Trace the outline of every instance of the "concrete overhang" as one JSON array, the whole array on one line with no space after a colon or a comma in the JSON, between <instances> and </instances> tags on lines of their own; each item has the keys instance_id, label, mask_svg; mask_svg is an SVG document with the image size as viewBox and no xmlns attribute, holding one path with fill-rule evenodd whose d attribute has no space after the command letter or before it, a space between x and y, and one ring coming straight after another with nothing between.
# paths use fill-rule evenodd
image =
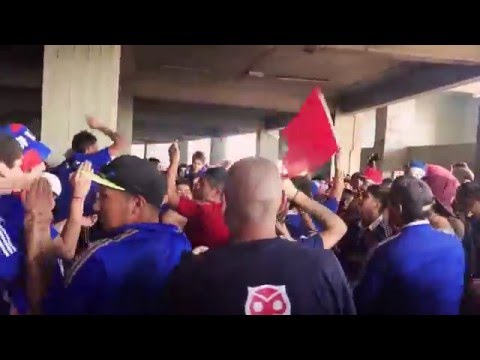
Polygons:
<instances>
[{"instance_id":1,"label":"concrete overhang","mask_svg":"<svg viewBox=\"0 0 480 360\"><path fill-rule=\"evenodd\" d=\"M373 83L360 84L345 91L337 98L338 110L343 113L351 113L363 111L382 106L409 99L429 92L447 90L476 80L480 78L480 66L431 64L424 64L426 65L411 69L408 73L393 73Z\"/></svg>"},{"instance_id":2,"label":"concrete overhang","mask_svg":"<svg viewBox=\"0 0 480 360\"><path fill-rule=\"evenodd\" d=\"M291 113L296 113L314 86L321 86L331 109L347 113L361 111L403 100L426 92L446 89L464 84L480 77L480 46L474 45L221 45L122 45L122 57L121 86L128 86L135 99L135 121L153 128L165 118L173 116L162 112L159 106L169 102L186 105L176 107L177 118L189 119L176 122L180 126L185 126L185 134L204 134L241 131L251 128L249 113L223 122L229 126L213 126L207 116L201 115L192 121L192 110L202 108L214 113L214 106L233 109L238 114L243 114L242 109L247 111L258 110L256 121L268 128L282 126ZM41 99L43 47L33 46L4 46L0 47L0 87L27 89L38 93ZM141 101L158 105L142 110ZM176 125L163 123L166 132ZM215 121L220 122L222 117L214 115ZM277 114L290 114L283 117Z\"/></svg>"},{"instance_id":3,"label":"concrete overhang","mask_svg":"<svg viewBox=\"0 0 480 360\"><path fill-rule=\"evenodd\" d=\"M469 65L480 64L480 45L315 45L315 47L327 49L335 49L345 51L349 51L369 53L381 54L390 56L399 60L425 62L430 63L453 64L464 64Z\"/></svg>"}]
</instances>

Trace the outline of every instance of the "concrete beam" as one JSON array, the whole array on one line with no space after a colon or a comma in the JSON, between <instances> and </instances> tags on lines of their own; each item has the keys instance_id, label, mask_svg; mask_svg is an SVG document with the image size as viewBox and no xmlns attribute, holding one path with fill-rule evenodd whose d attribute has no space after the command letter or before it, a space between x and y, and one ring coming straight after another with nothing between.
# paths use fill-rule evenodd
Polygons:
<instances>
[{"instance_id":1,"label":"concrete beam","mask_svg":"<svg viewBox=\"0 0 480 360\"><path fill-rule=\"evenodd\" d=\"M368 52L388 55L400 60L420 61L433 63L454 64L480 64L480 45L319 45L320 48Z\"/></svg>"},{"instance_id":2,"label":"concrete beam","mask_svg":"<svg viewBox=\"0 0 480 360\"><path fill-rule=\"evenodd\" d=\"M413 68L410 72L396 73L392 76L387 76L374 83L356 86L356 87L343 92L338 99L338 104L339 110L343 113L349 113L367 110L412 98L418 95L434 91L445 90L470 82L474 81L480 78L480 66L443 65L434 64Z\"/></svg>"},{"instance_id":3,"label":"concrete beam","mask_svg":"<svg viewBox=\"0 0 480 360\"><path fill-rule=\"evenodd\" d=\"M26 89L42 89L42 68L34 69L36 68L29 68L11 63L2 61L0 64L0 87L8 87Z\"/></svg>"},{"instance_id":4,"label":"concrete beam","mask_svg":"<svg viewBox=\"0 0 480 360\"><path fill-rule=\"evenodd\" d=\"M299 94L295 96L278 88L271 87L267 88L259 82L257 87L252 81L209 81L202 79L193 79L194 81L166 81L165 77L158 73L139 72L136 76L134 87L134 92L135 96L145 99L159 99L193 103L225 105L261 109L290 112L297 112L308 94L308 88L305 94Z\"/></svg>"}]
</instances>

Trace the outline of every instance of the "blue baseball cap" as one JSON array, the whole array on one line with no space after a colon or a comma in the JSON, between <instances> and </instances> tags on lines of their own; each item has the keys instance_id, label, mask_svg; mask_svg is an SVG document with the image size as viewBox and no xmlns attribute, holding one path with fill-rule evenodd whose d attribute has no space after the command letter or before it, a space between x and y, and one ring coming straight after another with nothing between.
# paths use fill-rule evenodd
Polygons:
<instances>
[{"instance_id":1,"label":"blue baseball cap","mask_svg":"<svg viewBox=\"0 0 480 360\"><path fill-rule=\"evenodd\" d=\"M418 160L414 160L410 161L409 164L408 164L410 168L416 168L424 170L426 170L426 163L423 162Z\"/></svg>"},{"instance_id":2,"label":"blue baseball cap","mask_svg":"<svg viewBox=\"0 0 480 360\"><path fill-rule=\"evenodd\" d=\"M51 149L41 142L37 140L33 134L25 125L17 123L12 123L0 128L0 133L6 134L15 138L22 148L23 150L23 156L24 170L29 170L47 159L51 153Z\"/></svg>"}]
</instances>

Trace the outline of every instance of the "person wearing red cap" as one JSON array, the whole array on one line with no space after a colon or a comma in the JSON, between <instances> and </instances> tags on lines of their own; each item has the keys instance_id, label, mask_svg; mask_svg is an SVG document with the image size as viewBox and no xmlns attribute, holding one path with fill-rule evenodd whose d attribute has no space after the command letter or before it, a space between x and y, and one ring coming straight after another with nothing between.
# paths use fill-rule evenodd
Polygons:
<instances>
[{"instance_id":1,"label":"person wearing red cap","mask_svg":"<svg viewBox=\"0 0 480 360\"><path fill-rule=\"evenodd\" d=\"M379 158L378 154L374 153L369 158L367 164L367 166L364 170L362 174L365 179L371 184L368 185L375 184L377 185L382 183L383 177L382 173L377 167L376 163L379 159Z\"/></svg>"},{"instance_id":2,"label":"person wearing red cap","mask_svg":"<svg viewBox=\"0 0 480 360\"><path fill-rule=\"evenodd\" d=\"M457 179L452 176L446 176L446 171L437 171L436 167L433 171L427 172L427 176L423 179L430 187L435 198L435 202L432 208L432 212L429 218L431 225L435 228L444 232L457 235L461 239L464 237L464 224L455 216L452 205L456 195L457 190L460 184Z\"/></svg>"}]
</instances>

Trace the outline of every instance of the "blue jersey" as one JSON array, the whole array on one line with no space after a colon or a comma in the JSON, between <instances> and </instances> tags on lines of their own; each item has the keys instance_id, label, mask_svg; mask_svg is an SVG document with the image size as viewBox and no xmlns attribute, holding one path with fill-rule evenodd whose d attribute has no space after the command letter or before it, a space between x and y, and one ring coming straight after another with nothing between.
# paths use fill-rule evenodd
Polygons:
<instances>
[{"instance_id":1,"label":"blue jersey","mask_svg":"<svg viewBox=\"0 0 480 360\"><path fill-rule=\"evenodd\" d=\"M15 246L12 241L5 228L0 224L0 289L2 289L8 284L12 283L17 277L21 262L20 254Z\"/></svg>"},{"instance_id":2,"label":"blue jersey","mask_svg":"<svg viewBox=\"0 0 480 360\"><path fill-rule=\"evenodd\" d=\"M8 195L4 196L0 196L0 220L1 224L0 235L0 278L2 290L7 290L10 300L17 309L19 313L26 313L28 309L24 285L25 285L25 250L24 227L25 211L20 198L14 195ZM51 225L51 238L53 239L58 236L58 232Z\"/></svg>"},{"instance_id":3,"label":"blue jersey","mask_svg":"<svg viewBox=\"0 0 480 360\"><path fill-rule=\"evenodd\" d=\"M70 175L75 172L80 164L86 161L90 161L92 164L92 168L95 173L99 172L102 166L106 165L112 160L108 148L104 148L104 149L93 154L89 154L75 153L52 171L54 173L58 176L62 186L62 194L57 198L54 219L55 222L59 222L68 218L70 209L70 205L73 194L73 190L70 181ZM92 183L90 190L85 199L84 214L88 216L93 214L93 206L96 200L96 195L98 191L98 184Z\"/></svg>"},{"instance_id":4,"label":"blue jersey","mask_svg":"<svg viewBox=\"0 0 480 360\"><path fill-rule=\"evenodd\" d=\"M297 240L306 237L310 236L309 230L302 220L300 215L296 213L288 213L285 222L288 229L292 238ZM328 198L321 204L323 205L333 212L336 213L338 210L339 202L334 198ZM316 231L322 231L323 229L320 223L312 219L314 226L315 224Z\"/></svg>"},{"instance_id":5,"label":"blue jersey","mask_svg":"<svg viewBox=\"0 0 480 360\"><path fill-rule=\"evenodd\" d=\"M157 223L153 224L132 224L122 227L111 233L109 237L92 243L88 249L77 258L71 267L67 270L63 281L53 286L45 302L44 310L45 314L153 314L162 312L161 298L163 289L168 276L174 267L178 264L183 253L191 251L190 243L174 226Z\"/></svg>"},{"instance_id":6,"label":"blue jersey","mask_svg":"<svg viewBox=\"0 0 480 360\"><path fill-rule=\"evenodd\" d=\"M459 313L461 300L463 294L465 265L464 251L460 240L456 237L433 229L427 221L421 221L410 224L403 228L400 234L388 239L377 247L368 263L365 275L355 290L355 299L357 307L359 313L372 314L454 315Z\"/></svg>"},{"instance_id":7,"label":"blue jersey","mask_svg":"<svg viewBox=\"0 0 480 360\"><path fill-rule=\"evenodd\" d=\"M24 244L23 240L24 232L24 209L21 200L18 196L10 195L0 196L0 222L2 227L0 231L1 244L0 249L0 277L3 291L6 287L10 287L19 280L20 276L23 271L24 257Z\"/></svg>"}]
</instances>

